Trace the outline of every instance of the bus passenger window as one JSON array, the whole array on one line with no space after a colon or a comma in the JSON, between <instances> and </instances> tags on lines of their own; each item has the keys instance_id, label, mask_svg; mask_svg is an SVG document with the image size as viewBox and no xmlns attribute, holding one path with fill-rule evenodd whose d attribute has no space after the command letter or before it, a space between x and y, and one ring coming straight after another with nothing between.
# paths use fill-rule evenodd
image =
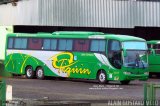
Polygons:
<instances>
[{"instance_id":1,"label":"bus passenger window","mask_svg":"<svg viewBox=\"0 0 160 106\"><path fill-rule=\"evenodd\" d=\"M44 39L43 42L43 49L46 50L56 50L57 44L57 40L55 39Z\"/></svg>"},{"instance_id":2,"label":"bus passenger window","mask_svg":"<svg viewBox=\"0 0 160 106\"><path fill-rule=\"evenodd\" d=\"M105 40L92 40L91 43L90 51L101 52L105 52Z\"/></svg>"},{"instance_id":3,"label":"bus passenger window","mask_svg":"<svg viewBox=\"0 0 160 106\"><path fill-rule=\"evenodd\" d=\"M76 41L75 39L74 51L88 51L89 49L89 40L81 40L77 39Z\"/></svg>"},{"instance_id":4,"label":"bus passenger window","mask_svg":"<svg viewBox=\"0 0 160 106\"><path fill-rule=\"evenodd\" d=\"M57 39L51 39L51 50L56 50L57 46Z\"/></svg>"},{"instance_id":5,"label":"bus passenger window","mask_svg":"<svg viewBox=\"0 0 160 106\"><path fill-rule=\"evenodd\" d=\"M60 39L59 42L58 50L72 50L73 44L73 40Z\"/></svg>"},{"instance_id":6,"label":"bus passenger window","mask_svg":"<svg viewBox=\"0 0 160 106\"><path fill-rule=\"evenodd\" d=\"M115 40L109 40L108 45L108 57L111 64L115 67L119 69L120 69L122 64L121 49L120 42Z\"/></svg>"},{"instance_id":7,"label":"bus passenger window","mask_svg":"<svg viewBox=\"0 0 160 106\"><path fill-rule=\"evenodd\" d=\"M15 38L14 47L16 49L26 49L27 47L27 38Z\"/></svg>"},{"instance_id":8,"label":"bus passenger window","mask_svg":"<svg viewBox=\"0 0 160 106\"><path fill-rule=\"evenodd\" d=\"M29 38L29 41L28 48L34 50L38 50L42 49L42 39L36 38Z\"/></svg>"},{"instance_id":9,"label":"bus passenger window","mask_svg":"<svg viewBox=\"0 0 160 106\"><path fill-rule=\"evenodd\" d=\"M160 54L160 45L158 43L155 51L156 54Z\"/></svg>"},{"instance_id":10,"label":"bus passenger window","mask_svg":"<svg viewBox=\"0 0 160 106\"><path fill-rule=\"evenodd\" d=\"M49 50L50 48L50 39L44 39L43 42L43 49L45 50Z\"/></svg>"},{"instance_id":11,"label":"bus passenger window","mask_svg":"<svg viewBox=\"0 0 160 106\"><path fill-rule=\"evenodd\" d=\"M8 41L8 48L11 49L13 48L13 38L9 38Z\"/></svg>"}]
</instances>

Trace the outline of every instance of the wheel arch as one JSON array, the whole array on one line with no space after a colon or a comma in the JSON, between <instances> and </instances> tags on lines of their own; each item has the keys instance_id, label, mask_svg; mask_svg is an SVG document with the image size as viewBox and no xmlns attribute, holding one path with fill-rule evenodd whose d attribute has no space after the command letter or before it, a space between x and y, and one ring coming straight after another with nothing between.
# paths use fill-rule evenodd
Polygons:
<instances>
[{"instance_id":1,"label":"wheel arch","mask_svg":"<svg viewBox=\"0 0 160 106\"><path fill-rule=\"evenodd\" d=\"M26 65L24 70L24 74L26 74L26 70L27 71L26 69L29 67L33 67L32 68L34 67L31 65ZM33 70L34 70L34 69L33 68Z\"/></svg>"},{"instance_id":2,"label":"wheel arch","mask_svg":"<svg viewBox=\"0 0 160 106\"><path fill-rule=\"evenodd\" d=\"M35 72L36 72L38 68L42 68L43 70L45 69L41 66L39 65L35 67Z\"/></svg>"},{"instance_id":3,"label":"wheel arch","mask_svg":"<svg viewBox=\"0 0 160 106\"><path fill-rule=\"evenodd\" d=\"M98 74L102 71L106 74L107 77L107 71L106 73L105 69L99 69L96 74L96 80L98 78Z\"/></svg>"}]
</instances>

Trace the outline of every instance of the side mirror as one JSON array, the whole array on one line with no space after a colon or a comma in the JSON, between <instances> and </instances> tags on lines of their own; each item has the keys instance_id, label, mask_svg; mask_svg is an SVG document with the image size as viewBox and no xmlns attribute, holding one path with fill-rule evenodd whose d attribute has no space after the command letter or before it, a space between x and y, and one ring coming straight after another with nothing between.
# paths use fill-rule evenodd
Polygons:
<instances>
[{"instance_id":1,"label":"side mirror","mask_svg":"<svg viewBox=\"0 0 160 106\"><path fill-rule=\"evenodd\" d=\"M127 56L127 52L126 49L123 49L123 54L125 58Z\"/></svg>"}]
</instances>

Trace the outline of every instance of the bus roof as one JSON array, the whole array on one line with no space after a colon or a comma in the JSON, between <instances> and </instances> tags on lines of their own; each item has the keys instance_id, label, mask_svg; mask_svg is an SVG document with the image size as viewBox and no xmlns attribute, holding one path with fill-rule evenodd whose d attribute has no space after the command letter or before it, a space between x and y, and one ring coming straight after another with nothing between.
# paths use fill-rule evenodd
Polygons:
<instances>
[{"instance_id":1,"label":"bus roof","mask_svg":"<svg viewBox=\"0 0 160 106\"><path fill-rule=\"evenodd\" d=\"M123 42L124 41L146 41L146 40L141 38L127 35L122 35L110 34L106 34L105 37L107 39L111 39L118 40Z\"/></svg>"},{"instance_id":2,"label":"bus roof","mask_svg":"<svg viewBox=\"0 0 160 106\"><path fill-rule=\"evenodd\" d=\"M55 32L51 34L52 33L42 33L44 32L40 33L40 32L35 34L25 33L12 33L8 34L8 36L15 37L15 36L20 37L33 37L46 38L44 37L53 38L78 38L83 39L87 38L92 39L112 39L120 41L145 41L144 39L137 37L125 35L108 34L105 34L101 32L91 32L75 31L57 31L59 32Z\"/></svg>"},{"instance_id":3,"label":"bus roof","mask_svg":"<svg viewBox=\"0 0 160 106\"><path fill-rule=\"evenodd\" d=\"M96 32L82 31L55 31L57 32L53 32L52 35L101 35L105 33L100 32Z\"/></svg>"},{"instance_id":4,"label":"bus roof","mask_svg":"<svg viewBox=\"0 0 160 106\"><path fill-rule=\"evenodd\" d=\"M152 41L147 41L148 44L160 44L160 40L150 40Z\"/></svg>"}]
</instances>

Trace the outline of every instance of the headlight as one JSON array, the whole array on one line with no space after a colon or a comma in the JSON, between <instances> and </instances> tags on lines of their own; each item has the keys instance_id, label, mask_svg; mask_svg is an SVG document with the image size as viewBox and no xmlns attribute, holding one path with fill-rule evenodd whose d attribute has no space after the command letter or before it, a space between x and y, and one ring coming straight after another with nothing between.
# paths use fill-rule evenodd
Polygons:
<instances>
[{"instance_id":1,"label":"headlight","mask_svg":"<svg viewBox=\"0 0 160 106\"><path fill-rule=\"evenodd\" d=\"M146 75L147 75L150 73L148 72L143 73Z\"/></svg>"},{"instance_id":2,"label":"headlight","mask_svg":"<svg viewBox=\"0 0 160 106\"><path fill-rule=\"evenodd\" d=\"M124 74L128 75L132 73L130 72L124 72Z\"/></svg>"}]
</instances>

